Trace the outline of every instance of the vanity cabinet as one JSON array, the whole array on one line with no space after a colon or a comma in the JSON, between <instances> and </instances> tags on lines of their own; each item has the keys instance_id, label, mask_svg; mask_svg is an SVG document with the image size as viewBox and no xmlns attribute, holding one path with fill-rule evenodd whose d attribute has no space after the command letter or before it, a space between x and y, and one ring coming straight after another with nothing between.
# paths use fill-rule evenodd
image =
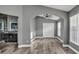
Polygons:
<instances>
[{"instance_id":1,"label":"vanity cabinet","mask_svg":"<svg viewBox=\"0 0 79 59\"><path fill-rule=\"evenodd\" d=\"M1 33L1 40L4 40L6 42L17 42L17 34L15 33Z\"/></svg>"}]
</instances>

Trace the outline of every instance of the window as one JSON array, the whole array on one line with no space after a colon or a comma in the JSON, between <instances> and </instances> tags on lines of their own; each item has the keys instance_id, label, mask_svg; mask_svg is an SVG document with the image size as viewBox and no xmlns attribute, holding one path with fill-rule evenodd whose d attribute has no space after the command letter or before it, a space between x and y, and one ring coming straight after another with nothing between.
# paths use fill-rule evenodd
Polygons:
<instances>
[{"instance_id":1,"label":"window","mask_svg":"<svg viewBox=\"0 0 79 59\"><path fill-rule=\"evenodd\" d=\"M79 14L77 14L71 17L70 18L70 42L71 42L79 46Z\"/></svg>"},{"instance_id":2,"label":"window","mask_svg":"<svg viewBox=\"0 0 79 59\"><path fill-rule=\"evenodd\" d=\"M58 31L57 29L58 33L58 36L61 36L61 22L58 22L57 27L58 25Z\"/></svg>"}]
</instances>

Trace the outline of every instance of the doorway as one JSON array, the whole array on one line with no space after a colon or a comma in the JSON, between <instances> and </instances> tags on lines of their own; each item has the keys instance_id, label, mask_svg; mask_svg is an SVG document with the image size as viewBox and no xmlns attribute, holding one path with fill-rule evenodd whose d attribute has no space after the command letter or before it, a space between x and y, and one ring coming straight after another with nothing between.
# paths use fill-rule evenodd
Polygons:
<instances>
[{"instance_id":1,"label":"doorway","mask_svg":"<svg viewBox=\"0 0 79 59\"><path fill-rule=\"evenodd\" d=\"M18 16L14 16L0 13L0 42L5 42L10 43L8 42L13 43L11 42L16 43L17 43L18 36L17 38L18 34Z\"/></svg>"}]
</instances>

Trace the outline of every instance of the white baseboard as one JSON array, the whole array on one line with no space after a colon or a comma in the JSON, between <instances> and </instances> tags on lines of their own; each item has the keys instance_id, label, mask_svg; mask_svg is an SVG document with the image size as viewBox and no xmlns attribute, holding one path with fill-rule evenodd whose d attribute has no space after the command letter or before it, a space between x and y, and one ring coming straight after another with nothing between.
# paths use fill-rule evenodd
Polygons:
<instances>
[{"instance_id":1,"label":"white baseboard","mask_svg":"<svg viewBox=\"0 0 79 59\"><path fill-rule=\"evenodd\" d=\"M31 47L30 43L29 45L18 45L18 48L27 47Z\"/></svg>"},{"instance_id":2,"label":"white baseboard","mask_svg":"<svg viewBox=\"0 0 79 59\"><path fill-rule=\"evenodd\" d=\"M42 37L38 36L33 38L32 37L31 42L35 40L37 38L45 38L47 37ZM53 38L52 36L51 38ZM50 37L49 36L49 38L50 38Z\"/></svg>"},{"instance_id":3,"label":"white baseboard","mask_svg":"<svg viewBox=\"0 0 79 59\"><path fill-rule=\"evenodd\" d=\"M15 42L8 42L5 44L18 44Z\"/></svg>"},{"instance_id":4,"label":"white baseboard","mask_svg":"<svg viewBox=\"0 0 79 59\"><path fill-rule=\"evenodd\" d=\"M56 36L56 38L62 42L63 44L63 40L60 38Z\"/></svg>"},{"instance_id":5,"label":"white baseboard","mask_svg":"<svg viewBox=\"0 0 79 59\"><path fill-rule=\"evenodd\" d=\"M79 50L78 52L76 49L69 45L63 44L63 47L68 47L74 51L75 53L79 54Z\"/></svg>"},{"instance_id":6,"label":"white baseboard","mask_svg":"<svg viewBox=\"0 0 79 59\"><path fill-rule=\"evenodd\" d=\"M69 45L65 44L63 44L63 47L69 47Z\"/></svg>"},{"instance_id":7,"label":"white baseboard","mask_svg":"<svg viewBox=\"0 0 79 59\"><path fill-rule=\"evenodd\" d=\"M78 46L79 46L79 44L73 41L69 41L72 43Z\"/></svg>"}]
</instances>

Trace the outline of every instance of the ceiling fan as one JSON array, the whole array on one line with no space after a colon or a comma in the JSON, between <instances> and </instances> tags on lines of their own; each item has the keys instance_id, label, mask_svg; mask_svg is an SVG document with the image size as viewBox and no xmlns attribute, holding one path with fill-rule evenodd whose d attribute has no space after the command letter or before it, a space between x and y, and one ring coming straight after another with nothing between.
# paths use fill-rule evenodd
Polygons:
<instances>
[{"instance_id":1,"label":"ceiling fan","mask_svg":"<svg viewBox=\"0 0 79 59\"><path fill-rule=\"evenodd\" d=\"M61 18L55 15L51 15L47 13L46 14L42 14L38 16L43 17L46 19L58 20Z\"/></svg>"}]
</instances>

